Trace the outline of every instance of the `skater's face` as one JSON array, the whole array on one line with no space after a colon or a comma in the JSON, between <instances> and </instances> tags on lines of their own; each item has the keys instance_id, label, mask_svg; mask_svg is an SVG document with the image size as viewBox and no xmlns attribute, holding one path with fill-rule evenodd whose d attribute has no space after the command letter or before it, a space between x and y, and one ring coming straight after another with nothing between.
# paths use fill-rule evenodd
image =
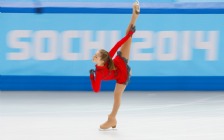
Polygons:
<instances>
[{"instance_id":1,"label":"skater's face","mask_svg":"<svg viewBox=\"0 0 224 140\"><path fill-rule=\"evenodd\" d=\"M97 51L95 55L93 57L93 62L97 64L98 65L103 65L104 63L105 62L101 60L101 55L100 51Z\"/></svg>"}]
</instances>

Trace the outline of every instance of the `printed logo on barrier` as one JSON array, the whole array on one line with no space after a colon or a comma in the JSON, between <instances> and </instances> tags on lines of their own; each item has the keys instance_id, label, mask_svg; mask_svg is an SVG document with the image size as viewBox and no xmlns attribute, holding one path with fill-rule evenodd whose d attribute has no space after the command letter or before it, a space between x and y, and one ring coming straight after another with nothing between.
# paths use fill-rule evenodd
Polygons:
<instances>
[{"instance_id":1,"label":"printed logo on barrier","mask_svg":"<svg viewBox=\"0 0 224 140\"><path fill-rule=\"evenodd\" d=\"M27 30L13 30L8 33L7 37L7 41L9 52L7 52L6 59L9 60L27 60L31 59L44 61L61 59L66 61L79 60L92 60L91 50L97 50L109 45L108 44L104 36L108 35L112 36L110 42L113 42L114 45L118 39L121 38L119 31L96 31L96 32L89 30L82 31L78 30L69 30L61 32L54 30L41 30L37 31ZM218 59L219 31L160 31L156 32L143 30L144 31L138 31L134 34L131 54L131 60L136 61L151 61L155 60L160 61L174 61L178 60L187 61L194 59L193 54L194 51L202 51L204 54L203 59L206 61L214 61ZM73 41L76 40L76 43ZM95 40L92 38L96 38Z\"/></svg>"}]
</instances>

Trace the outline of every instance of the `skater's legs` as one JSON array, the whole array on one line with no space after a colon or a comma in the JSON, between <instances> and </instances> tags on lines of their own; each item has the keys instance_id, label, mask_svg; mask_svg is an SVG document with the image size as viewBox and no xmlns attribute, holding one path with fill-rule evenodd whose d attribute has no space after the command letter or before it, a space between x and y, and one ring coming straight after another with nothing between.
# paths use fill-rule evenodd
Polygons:
<instances>
[{"instance_id":1,"label":"skater's legs","mask_svg":"<svg viewBox=\"0 0 224 140\"><path fill-rule=\"evenodd\" d=\"M139 14L137 12L136 14L136 9L137 11L139 4L138 6L135 2L133 5L133 7L131 19L128 26L126 30L126 34L129 32L132 26L135 26L135 24ZM122 56L126 58L127 59L129 59L130 49L132 41L132 37L130 37L123 45L120 50L122 54Z\"/></svg>"},{"instance_id":2,"label":"skater's legs","mask_svg":"<svg viewBox=\"0 0 224 140\"><path fill-rule=\"evenodd\" d=\"M114 94L114 102L112 112L109 114L108 119L106 122L101 125L100 126L101 129L106 129L111 128L109 127L115 128L117 123L116 118L117 113L119 109L121 102L122 94L124 91L126 87L127 86L123 84L119 84L117 83L115 87Z\"/></svg>"},{"instance_id":3,"label":"skater's legs","mask_svg":"<svg viewBox=\"0 0 224 140\"><path fill-rule=\"evenodd\" d=\"M114 94L114 102L112 111L110 115L110 116L115 118L119 109L121 102L121 98L124 91L126 87L126 85L122 84L118 84L117 82L115 87Z\"/></svg>"}]
</instances>

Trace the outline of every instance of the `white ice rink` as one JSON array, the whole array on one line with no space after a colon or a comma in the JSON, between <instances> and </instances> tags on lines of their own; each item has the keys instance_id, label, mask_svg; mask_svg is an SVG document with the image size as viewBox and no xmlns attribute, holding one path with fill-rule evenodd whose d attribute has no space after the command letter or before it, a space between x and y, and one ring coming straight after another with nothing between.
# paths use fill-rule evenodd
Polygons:
<instances>
[{"instance_id":1,"label":"white ice rink","mask_svg":"<svg viewBox=\"0 0 224 140\"><path fill-rule=\"evenodd\" d=\"M92 92L43 92L39 91L35 92L12 92L0 91L0 140L224 140L224 92L126 92L123 94L122 103L117 119L118 123L116 129L105 131L99 131L99 125L105 121L112 108L113 100L113 92L102 92L95 94Z\"/></svg>"}]
</instances>

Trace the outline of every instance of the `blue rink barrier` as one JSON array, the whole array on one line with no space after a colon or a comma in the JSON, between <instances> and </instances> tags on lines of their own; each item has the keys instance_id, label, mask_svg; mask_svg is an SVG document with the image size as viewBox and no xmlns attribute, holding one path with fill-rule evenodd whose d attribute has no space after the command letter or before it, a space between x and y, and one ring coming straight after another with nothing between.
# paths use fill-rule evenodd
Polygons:
<instances>
[{"instance_id":1,"label":"blue rink barrier","mask_svg":"<svg viewBox=\"0 0 224 140\"><path fill-rule=\"evenodd\" d=\"M10 2L12 3L3 2L1 7L0 8L0 12L3 13L67 13L72 14L76 13L91 14L102 14L100 13L109 14L130 14L130 5L132 5L132 3L128 2L120 4L119 4L115 2L106 2L102 3L98 2L74 2L70 3L66 2L62 3L48 3L43 2L40 4L36 4L33 2L26 3L20 2ZM143 2L145 3L141 3L141 14L223 14L224 12L224 2L169 2L162 2L164 3L158 2Z\"/></svg>"},{"instance_id":2,"label":"blue rink barrier","mask_svg":"<svg viewBox=\"0 0 224 140\"><path fill-rule=\"evenodd\" d=\"M165 77L155 76L136 76L132 77L126 89L128 91L176 91L174 90L183 91L224 91L224 76L169 76ZM5 91L22 91L26 90L30 91L34 90L39 91L92 91L91 85L89 77L83 76L74 76L76 77L70 76L0 76L0 90ZM116 82L114 81L103 81L101 87L101 91L113 91Z\"/></svg>"},{"instance_id":3,"label":"blue rink barrier","mask_svg":"<svg viewBox=\"0 0 224 140\"><path fill-rule=\"evenodd\" d=\"M46 40L39 44L35 40L41 40L40 35L45 36L43 30L51 30L47 32L54 35L45 37L53 40L62 35L68 35L67 30L74 31L80 35L90 33L103 33L113 35L114 31L123 31L119 28L126 26L126 20L114 23L112 30L111 25L104 24L99 21L94 21L96 26L81 23L89 23L88 20L92 18L90 14L92 14L99 19L105 19L109 23L113 23L107 14L117 14L118 19L127 19L123 14L130 14L130 8L124 7L117 8L89 7L85 8L81 7L42 7L41 11L45 14L32 14L37 12L35 7L10 7L4 6L0 8L0 22L4 25L1 29L0 38L5 41L0 42L1 50L0 60L1 64L0 73L0 90L51 90L56 91L60 90L71 91L92 91L88 71L93 66L90 66L90 58L84 58L80 60L69 60L62 54L56 55L52 58L43 59L47 50ZM169 90L198 91L204 90L217 91L224 90L224 56L222 55L224 51L222 37L223 39L223 25L224 3L200 3L200 5L193 3L178 4L174 3L170 4L165 3L151 6L146 4L142 9L141 14L146 20L149 15L148 23L142 20L137 23L140 30L161 39L162 33L168 31L175 36L172 39L180 40L180 46L184 46L188 52L186 56L183 52L183 47L177 55L169 57L170 61L163 60L169 50L169 40L164 42L164 52L159 55L153 45L157 43L154 39L154 44L147 48L141 50L143 54L147 54L151 56L147 61L137 60L132 59L130 62L134 73L126 89L130 91L143 91L154 90L165 91ZM104 81L101 86L101 91L114 91L115 81ZM14 56L22 52L29 52L29 54L17 61ZM33 44L42 46L43 50L32 48ZM69 19L75 19L79 19L76 26ZM74 39L74 44L78 45L81 43ZM135 43L145 43L140 41L136 38ZM209 48L208 42L213 45L213 49ZM39 52L33 56L32 50ZM60 14L64 14L61 19L58 18ZM165 19L170 22L163 24ZM81 50L71 50L76 53ZM135 54L139 55L139 51L135 51ZM216 39L219 35L220 40ZM52 23L58 23L53 26ZM17 37L21 34L24 36ZM150 40L151 38L146 39L146 41ZM88 29L89 32L84 31ZM71 54L73 52L66 52Z\"/></svg>"},{"instance_id":4,"label":"blue rink barrier","mask_svg":"<svg viewBox=\"0 0 224 140\"><path fill-rule=\"evenodd\" d=\"M41 13L68 13L72 14L77 13L87 14L92 13L99 14L103 13L110 14L116 13L117 14L130 14L130 9L122 8L117 8L115 12L114 10L113 12L114 8L91 8L87 9L81 8L59 8L61 9L55 8L42 8L41 11ZM203 8L205 9L163 9L158 8L154 9L141 9L141 14L224 14L224 10L223 8L211 9ZM37 12L35 8L2 8L1 11L3 13L35 13Z\"/></svg>"}]
</instances>

